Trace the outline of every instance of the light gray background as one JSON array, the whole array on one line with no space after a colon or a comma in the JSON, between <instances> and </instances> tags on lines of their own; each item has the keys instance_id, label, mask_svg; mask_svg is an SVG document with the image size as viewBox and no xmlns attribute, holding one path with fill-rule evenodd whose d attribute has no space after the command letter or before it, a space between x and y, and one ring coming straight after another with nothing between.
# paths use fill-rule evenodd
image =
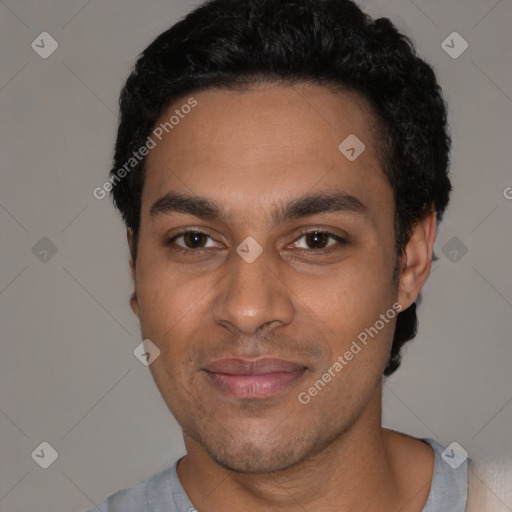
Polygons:
<instances>
[{"instance_id":1,"label":"light gray background","mask_svg":"<svg viewBox=\"0 0 512 512\"><path fill-rule=\"evenodd\" d=\"M198 4L189 0L113 1L97 0L0 1L0 90L1 134L0 225L2 234L0 284L1 344L0 373L0 510L12 512L77 511L89 508L119 488L130 487L173 463L184 451L180 430L163 402L148 371L132 353L140 341L138 324L127 304L131 288L124 228L109 199L95 200L91 191L104 183L110 165L117 123L118 93L137 56L153 38ZM512 346L510 334L512 328L511 227L512 203L503 192L512 185L512 101L511 48L512 4L510 0L386 0L360 3L371 15L386 15L415 40L420 53L434 65L449 104L453 139L452 176L455 192L436 241L436 261L419 309L420 334L406 349L403 367L387 382L384 400L384 425L422 437L431 437L446 445L455 440L502 479L489 478L485 482L504 510L512 510L512 486L502 485L508 477L512 482ZM44 440L58 451L58 459L47 469L40 469L30 454ZM42 31L48 31L60 46L48 59L42 59L30 46ZM451 58L440 45L451 32L458 31L470 46L458 59ZM43 236L57 246L57 253L44 263L31 250ZM457 262L451 262L448 241L455 236L469 251Z\"/></svg>"}]
</instances>

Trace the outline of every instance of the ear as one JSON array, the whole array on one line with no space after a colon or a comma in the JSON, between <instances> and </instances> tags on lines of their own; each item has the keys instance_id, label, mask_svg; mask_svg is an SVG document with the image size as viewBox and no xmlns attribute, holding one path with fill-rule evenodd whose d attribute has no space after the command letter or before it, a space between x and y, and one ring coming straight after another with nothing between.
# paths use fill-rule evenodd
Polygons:
<instances>
[{"instance_id":1,"label":"ear","mask_svg":"<svg viewBox=\"0 0 512 512\"><path fill-rule=\"evenodd\" d=\"M433 249L436 236L436 212L433 211L417 223L406 246L403 251L400 266L400 278L398 296L398 300L404 310L414 303L427 279L430 272L433 255Z\"/></svg>"},{"instance_id":2,"label":"ear","mask_svg":"<svg viewBox=\"0 0 512 512\"><path fill-rule=\"evenodd\" d=\"M133 232L132 228L128 228L127 233L127 238L130 251L130 257L129 264L132 278L135 287L135 276L136 268L135 263L133 258L134 252L134 239ZM135 315L139 318L139 306L135 289L130 296L130 306Z\"/></svg>"}]
</instances>

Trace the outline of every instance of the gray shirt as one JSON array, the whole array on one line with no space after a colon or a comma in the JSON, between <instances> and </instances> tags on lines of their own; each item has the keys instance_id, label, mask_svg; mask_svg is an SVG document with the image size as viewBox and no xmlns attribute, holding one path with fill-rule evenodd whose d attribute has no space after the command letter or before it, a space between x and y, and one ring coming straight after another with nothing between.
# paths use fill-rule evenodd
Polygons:
<instances>
[{"instance_id":1,"label":"gray shirt","mask_svg":"<svg viewBox=\"0 0 512 512\"><path fill-rule=\"evenodd\" d=\"M197 512L189 499L178 478L176 468L180 459L169 468L152 476L147 480L130 489L120 490L109 497L96 508L86 512L96 512L100 510L104 512ZM422 439L431 445L435 454L433 479L428 499L422 512L465 512L467 492L467 461L462 462L457 468L453 468L440 456L444 448L433 439Z\"/></svg>"}]
</instances>

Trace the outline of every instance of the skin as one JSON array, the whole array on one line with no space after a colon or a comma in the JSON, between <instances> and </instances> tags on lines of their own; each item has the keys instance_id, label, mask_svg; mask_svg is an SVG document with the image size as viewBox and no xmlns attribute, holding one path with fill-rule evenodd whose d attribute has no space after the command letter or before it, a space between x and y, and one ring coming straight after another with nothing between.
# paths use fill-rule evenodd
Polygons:
<instances>
[{"instance_id":1,"label":"skin","mask_svg":"<svg viewBox=\"0 0 512 512\"><path fill-rule=\"evenodd\" d=\"M365 101L354 93L333 92L322 86L303 83L292 87L273 83L255 86L243 91L211 89L193 95L199 104L148 154L136 262L130 261L136 289L130 304L140 321L143 338L152 340L162 353L149 367L162 397L182 427L187 454L178 466L178 477L198 511L304 511L326 510L421 511L429 494L433 468L433 451L424 442L381 428L382 374L388 358L396 320L392 319L306 406L296 396L311 387L360 334L398 301L404 310L415 301L429 274L436 231L435 212L418 222L399 262L399 283L392 280L396 260L393 225L394 203L391 187L382 171L372 113ZM211 360L230 357L254 357L266 355L299 363L308 369L292 386L266 399L244 399L227 396L214 387L202 369ZM360 200L367 208L365 216L352 212L326 212L275 224L272 215L276 207L304 194L342 190ZM169 191L205 197L224 208L224 219L204 219L191 214L163 212L151 216L150 207ZM353 163L343 156L337 146L350 134L356 134L367 148ZM325 255L301 229L331 232L348 240L344 245L331 238L324 244L334 251ZM248 235L256 239L264 252L249 264L235 250ZM169 244L168 239L189 227L209 233L193 246L182 237ZM162 122L185 101L177 102L162 117ZM133 245L133 233L128 231L128 240Z\"/></svg>"}]
</instances>

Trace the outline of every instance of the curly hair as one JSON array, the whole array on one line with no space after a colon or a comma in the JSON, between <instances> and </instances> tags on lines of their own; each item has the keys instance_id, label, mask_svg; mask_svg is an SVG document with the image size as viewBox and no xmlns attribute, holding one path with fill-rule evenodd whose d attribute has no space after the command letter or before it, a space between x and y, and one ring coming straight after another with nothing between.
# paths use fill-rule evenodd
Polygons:
<instances>
[{"instance_id":1,"label":"curly hair","mask_svg":"<svg viewBox=\"0 0 512 512\"><path fill-rule=\"evenodd\" d=\"M350 0L208 0L160 35L141 53L120 94L120 116L111 179L144 143L169 105L193 92L215 87L231 89L272 81L288 84L308 82L358 93L370 104L380 129L379 146L382 169L393 190L395 205L395 247L399 259L417 222L435 210L438 224L448 204L451 186L448 174L450 144L445 103L433 69L416 54L412 41L400 32L388 18L373 19ZM143 157L123 179L111 182L113 199L127 227L134 231L132 257L136 259L145 159ZM398 314L390 357L383 375L389 376L400 366L400 348L417 334L416 303ZM397 281L396 266L393 278Z\"/></svg>"}]
</instances>

